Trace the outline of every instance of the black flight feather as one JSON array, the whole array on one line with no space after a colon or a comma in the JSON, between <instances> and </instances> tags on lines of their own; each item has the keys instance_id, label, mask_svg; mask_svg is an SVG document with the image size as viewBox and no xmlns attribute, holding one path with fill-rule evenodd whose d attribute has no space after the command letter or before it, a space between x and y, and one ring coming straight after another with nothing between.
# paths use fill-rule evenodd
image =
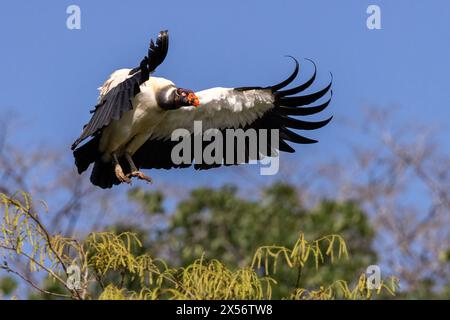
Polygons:
<instances>
[{"instance_id":1,"label":"black flight feather","mask_svg":"<svg viewBox=\"0 0 450 320\"><path fill-rule=\"evenodd\" d=\"M92 113L94 113L88 124L84 128L82 133L78 139L71 145L73 151L82 141L98 132L113 121L121 118L123 114L133 108L132 100L140 91L140 85L148 80L150 73L154 71L164 60L168 51L169 40L168 31L161 31L158 35L156 46L152 39L149 46L148 55L142 61L139 67L130 71L130 77L110 90L96 106Z\"/></svg>"}]
</instances>

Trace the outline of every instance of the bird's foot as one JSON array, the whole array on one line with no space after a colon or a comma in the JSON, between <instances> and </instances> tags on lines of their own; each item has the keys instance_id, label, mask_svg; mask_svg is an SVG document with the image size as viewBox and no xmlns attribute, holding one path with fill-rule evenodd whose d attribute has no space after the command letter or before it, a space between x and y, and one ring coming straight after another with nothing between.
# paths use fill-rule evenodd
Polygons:
<instances>
[{"instance_id":1,"label":"bird's foot","mask_svg":"<svg viewBox=\"0 0 450 320\"><path fill-rule=\"evenodd\" d=\"M129 184L131 183L131 179L126 176L123 172L122 167L118 164L116 164L115 167L115 174L118 179L120 182Z\"/></svg>"},{"instance_id":2,"label":"bird's foot","mask_svg":"<svg viewBox=\"0 0 450 320\"><path fill-rule=\"evenodd\" d=\"M151 178L152 177L147 176L141 172L139 171L134 171L130 173L129 176L133 177L137 177L138 179L143 180L149 183L151 183L153 182Z\"/></svg>"}]
</instances>

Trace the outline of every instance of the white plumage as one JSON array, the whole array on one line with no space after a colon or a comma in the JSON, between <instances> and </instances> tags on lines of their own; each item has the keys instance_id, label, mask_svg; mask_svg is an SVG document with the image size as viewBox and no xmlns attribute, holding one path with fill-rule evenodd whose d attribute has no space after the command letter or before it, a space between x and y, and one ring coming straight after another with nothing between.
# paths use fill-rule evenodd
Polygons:
<instances>
[{"instance_id":1,"label":"white plumage","mask_svg":"<svg viewBox=\"0 0 450 320\"><path fill-rule=\"evenodd\" d=\"M111 161L111 153L116 152L119 154L128 153L132 155L153 135L155 129L165 117L166 111L159 107L155 97L157 92L163 88L170 86L175 89L174 83L164 78L152 77L140 86L140 92L132 99L133 109L124 113L122 117L118 120L112 121L110 125L105 128L100 139L100 150L103 154L103 161ZM126 79L130 69L123 69L114 72L101 88L99 88L100 92L99 101L114 87Z\"/></svg>"},{"instance_id":2,"label":"white plumage","mask_svg":"<svg viewBox=\"0 0 450 320\"><path fill-rule=\"evenodd\" d=\"M157 77L149 77L151 78L140 86L140 92L132 99L133 109L125 113L120 120L114 121L104 131L100 143L100 151L105 154L105 161L110 159L109 155L116 150L120 153L127 152L133 155L139 147L150 138L157 139L170 139L172 132L177 129L183 128L192 133L194 121L202 121L202 126L204 130L215 128L219 129L244 127L259 118L267 111L274 107L274 97L270 90L258 90L238 91L232 88L217 87L201 91L195 93L201 103L198 107L190 106L185 106L175 110L163 110L158 107L155 97L157 91L164 87L171 86L175 88L175 84L169 80ZM98 102L113 88L128 78L131 69L120 69L111 74L110 78L99 88L100 93Z\"/></svg>"},{"instance_id":3,"label":"white plumage","mask_svg":"<svg viewBox=\"0 0 450 320\"><path fill-rule=\"evenodd\" d=\"M175 110L168 111L163 121L154 129L153 137L159 139L169 139L173 131L179 128L183 128L189 130L192 134L194 121L202 121L202 126L204 130L212 128L218 129L243 127L251 123L261 116L267 111L274 107L274 98L270 90L260 90L238 91L232 88L226 88L218 87L194 93L199 98L200 104L198 107L189 106L180 108Z\"/></svg>"}]
</instances>

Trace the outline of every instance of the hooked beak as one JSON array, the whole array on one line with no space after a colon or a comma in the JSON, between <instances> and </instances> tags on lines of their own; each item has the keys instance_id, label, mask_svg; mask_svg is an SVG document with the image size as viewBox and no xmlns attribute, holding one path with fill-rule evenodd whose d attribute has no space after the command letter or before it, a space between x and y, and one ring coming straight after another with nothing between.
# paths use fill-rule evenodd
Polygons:
<instances>
[{"instance_id":1,"label":"hooked beak","mask_svg":"<svg viewBox=\"0 0 450 320\"><path fill-rule=\"evenodd\" d=\"M198 97L193 93L189 93L187 97L187 99L190 105L194 106L195 107L199 106L200 103Z\"/></svg>"}]
</instances>

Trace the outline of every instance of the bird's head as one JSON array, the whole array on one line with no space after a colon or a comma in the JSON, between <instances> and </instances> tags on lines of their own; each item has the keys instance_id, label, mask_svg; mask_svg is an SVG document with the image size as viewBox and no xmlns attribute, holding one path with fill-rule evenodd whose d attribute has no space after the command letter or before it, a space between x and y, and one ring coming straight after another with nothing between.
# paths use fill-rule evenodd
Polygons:
<instances>
[{"instance_id":1,"label":"bird's head","mask_svg":"<svg viewBox=\"0 0 450 320\"><path fill-rule=\"evenodd\" d=\"M200 104L199 99L192 90L188 89L181 88L177 88L176 91L176 95L175 100L176 104L180 105L181 106L192 106L196 107Z\"/></svg>"}]
</instances>

